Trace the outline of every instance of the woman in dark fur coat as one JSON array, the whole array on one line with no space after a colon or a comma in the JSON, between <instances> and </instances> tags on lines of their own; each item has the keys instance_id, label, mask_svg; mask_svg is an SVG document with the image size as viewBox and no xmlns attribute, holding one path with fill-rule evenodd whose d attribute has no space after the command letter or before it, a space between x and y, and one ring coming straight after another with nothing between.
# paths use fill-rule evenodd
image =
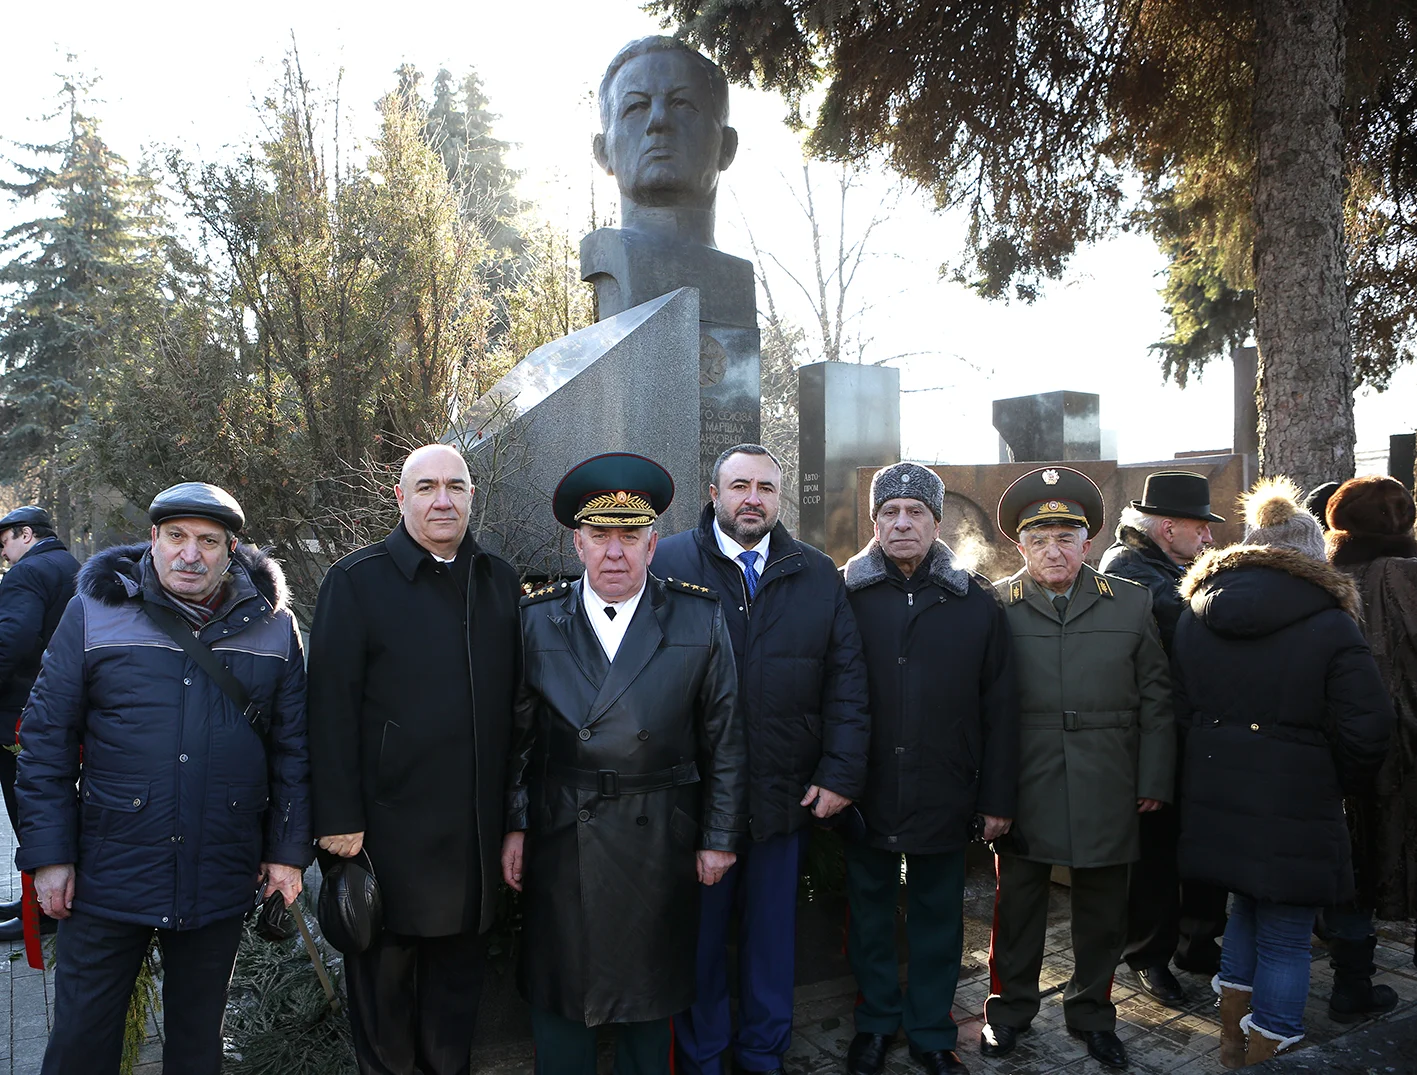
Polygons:
<instances>
[{"instance_id":1,"label":"woman in dark fur coat","mask_svg":"<svg viewBox=\"0 0 1417 1075\"><path fill-rule=\"evenodd\" d=\"M1309 988L1311 933L1317 909L1352 899L1354 884L1343 798L1368 786L1383 760L1393 719L1388 695L1358 625L1360 601L1351 579L1326 563L1320 525L1299 503L1299 490L1287 479L1261 482L1245 499L1246 542L1206 553L1188 572L1179 589L1185 603L1172 650L1176 718L1184 744L1179 861L1181 876L1222 886L1235 893L1215 986L1221 997L1221 1063L1232 1068L1265 1060L1303 1038L1303 1008Z\"/></svg>"}]
</instances>

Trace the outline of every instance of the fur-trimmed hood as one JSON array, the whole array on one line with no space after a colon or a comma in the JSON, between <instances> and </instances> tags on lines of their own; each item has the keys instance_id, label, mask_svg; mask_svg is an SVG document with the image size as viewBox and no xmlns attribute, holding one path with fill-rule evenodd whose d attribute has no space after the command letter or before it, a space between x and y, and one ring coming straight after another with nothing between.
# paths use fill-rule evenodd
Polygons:
<instances>
[{"instance_id":1,"label":"fur-trimmed hood","mask_svg":"<svg viewBox=\"0 0 1417 1075\"><path fill-rule=\"evenodd\" d=\"M77 591L82 595L107 605L118 605L142 592L145 572L150 570L150 544L141 544L113 546L96 553L83 564L77 577ZM232 574L239 572L278 611L287 608L289 595L285 577L279 563L267 552L252 544L238 544L232 556Z\"/></svg>"},{"instance_id":2,"label":"fur-trimmed hood","mask_svg":"<svg viewBox=\"0 0 1417 1075\"><path fill-rule=\"evenodd\" d=\"M1278 546L1238 544L1205 552L1191 567L1178 587L1182 599L1205 625L1222 634L1245 637L1267 635L1301 619L1337 607L1357 622L1361 620L1361 601L1355 584L1345 573L1298 551Z\"/></svg>"},{"instance_id":3,"label":"fur-trimmed hood","mask_svg":"<svg viewBox=\"0 0 1417 1075\"><path fill-rule=\"evenodd\" d=\"M869 544L860 552L848 560L844 568L845 587L850 593L887 580L886 556L877 539L873 538ZM933 544L933 554L929 560L929 577L948 592L960 597L967 596L970 573L958 564L955 554L943 541L936 539Z\"/></svg>"}]
</instances>

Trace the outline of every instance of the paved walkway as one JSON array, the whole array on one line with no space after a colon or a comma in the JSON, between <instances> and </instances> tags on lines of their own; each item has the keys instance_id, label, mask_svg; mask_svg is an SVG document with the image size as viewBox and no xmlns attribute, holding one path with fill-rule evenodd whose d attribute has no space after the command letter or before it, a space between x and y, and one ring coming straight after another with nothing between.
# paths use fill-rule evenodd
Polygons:
<instances>
[{"instance_id":1,"label":"paved walkway","mask_svg":"<svg viewBox=\"0 0 1417 1075\"><path fill-rule=\"evenodd\" d=\"M1042 1011L1011 1057L987 1062L977 1051L983 1001L988 991L987 952L988 925L981 898L971 899L966 932L966 951L955 1011L961 1023L960 1054L975 1075L1051 1075L1058 1072L1102 1073L1108 1070L1086 1056L1084 1045L1067 1034L1062 1018L1061 989L1071 973L1070 935L1066 912L1066 890L1055 885L1042 979L1045 992ZM1183 1012L1160 1007L1139 991L1125 967L1118 972L1113 994L1119 1010L1119 1034L1128 1047L1133 1075L1218 1075L1218 1025L1207 979L1180 974L1192 1002ZM21 943L9 945L9 959L0 958L0 1022L9 1032L0 1036L0 1075L37 1075L52 1015L53 974L28 968ZM796 1033L784 1065L788 1075L840 1075L853 1029L851 1018L856 986L845 976L797 988ZM1417 970L1412 961L1412 925L1384 924L1376 956L1379 972L1375 981L1393 986L1401 999L1397 1010L1383 1020L1400 1036L1376 1039L1393 1043L1368 1049L1373 1075L1417 1075ZM1331 973L1325 951L1316 945L1306 1022L1309 1047L1373 1028L1373 1022L1339 1025L1326 1016ZM475 1071L522 1075L530 1071L530 1042L517 1041L475 1053ZM7 823L0 825L0 897L11 899L18 895L18 880L12 869L14 842ZM156 1027L152 1027L135 1075L162 1075ZM888 1056L887 1075L917 1075L903 1041L898 1041ZM971 889L986 889L987 878L971 877Z\"/></svg>"}]
</instances>

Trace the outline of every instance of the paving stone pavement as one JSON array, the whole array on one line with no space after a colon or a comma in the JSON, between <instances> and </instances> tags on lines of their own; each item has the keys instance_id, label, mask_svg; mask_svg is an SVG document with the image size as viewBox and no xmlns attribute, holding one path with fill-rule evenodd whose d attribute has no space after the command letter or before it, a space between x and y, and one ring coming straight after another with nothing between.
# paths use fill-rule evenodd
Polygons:
<instances>
[{"instance_id":1,"label":"paving stone pavement","mask_svg":"<svg viewBox=\"0 0 1417 1075\"><path fill-rule=\"evenodd\" d=\"M1069 1035L1063 1023L1061 993L1072 966L1065 889L1055 890L1041 978L1045 993L1040 1014L1010 1057L989 1061L977 1054L983 1004L988 992L987 948L966 950L955 1010L960 1026L960 1055L976 1075L1050 1075L1060 1072L1100 1075L1109 1070L1087 1056L1083 1044ZM1179 974L1191 1000L1183 1012L1164 1008L1139 991L1125 966L1118 973L1112 994L1119 1012L1118 1033L1128 1047L1132 1075L1219 1075L1217 1020L1208 979ZM28 968L21 943L13 943L0 963L0 1027L0 1075L37 1075L52 1016L53 974ZM793 1045L784 1059L785 1075L841 1075L853 1029L854 984L848 976L797 988ZM1417 1013L1417 968L1412 963L1413 928L1410 923L1382 924L1375 982L1391 985L1401 998L1397 1010L1385 1019L1391 1022ZM1316 945L1305 1022L1308 1032L1305 1046L1314 1046L1373 1025L1371 1021L1343 1026L1327 1018L1327 1000L1332 978L1324 948ZM498 1075L524 1075L531 1070L529 1041L478 1056L477 1070ZM0 899L16 898L19 882L12 868L14 840L7 823L0 834ZM1417 1045L1404 1055L1373 1057L1373 1075L1417 1075ZM152 1024L134 1075L161 1075L159 1027ZM919 1075L902 1039L889 1052L885 1075ZM987 921L971 920L965 932L971 943L986 943ZM970 919L980 919L980 908L971 905ZM602 1069L609 1072L607 1048Z\"/></svg>"}]
</instances>

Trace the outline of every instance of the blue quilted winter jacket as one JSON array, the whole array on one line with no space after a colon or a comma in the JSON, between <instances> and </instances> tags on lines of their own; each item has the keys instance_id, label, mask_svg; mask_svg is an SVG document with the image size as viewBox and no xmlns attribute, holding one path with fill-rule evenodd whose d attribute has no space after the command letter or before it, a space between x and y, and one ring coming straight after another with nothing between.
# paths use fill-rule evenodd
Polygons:
<instances>
[{"instance_id":1,"label":"blue quilted winter jacket","mask_svg":"<svg viewBox=\"0 0 1417 1075\"><path fill-rule=\"evenodd\" d=\"M278 565L253 546L239 546L233 558L226 601L200 635L270 716L267 746L231 700L142 610L142 598L164 601L146 545L112 547L89 558L48 649L21 723L17 787L20 821L16 866L28 872L47 865L76 863L74 908L114 920L175 929L192 929L242 913L253 905L261 861L304 867L312 860L304 665L299 635L286 603L285 581Z\"/></svg>"}]
</instances>

